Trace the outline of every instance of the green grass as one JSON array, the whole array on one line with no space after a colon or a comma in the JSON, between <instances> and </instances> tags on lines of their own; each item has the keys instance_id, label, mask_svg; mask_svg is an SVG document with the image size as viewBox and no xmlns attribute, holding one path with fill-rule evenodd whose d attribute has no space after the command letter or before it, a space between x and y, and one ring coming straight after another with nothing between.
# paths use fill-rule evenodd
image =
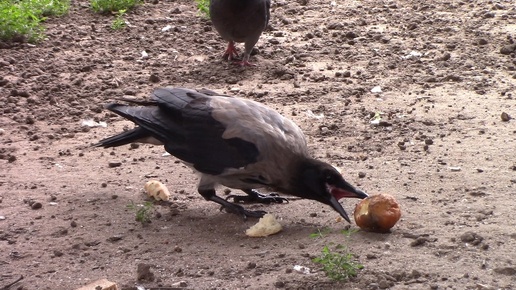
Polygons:
<instances>
[{"instance_id":1,"label":"green grass","mask_svg":"<svg viewBox=\"0 0 516 290\"><path fill-rule=\"evenodd\" d=\"M150 222L151 221L151 217L154 210L154 207L153 203L148 201L142 204L135 204L135 203L131 201L131 204L127 205L127 208L132 210L135 211L135 220L139 222L143 225Z\"/></svg>"},{"instance_id":2,"label":"green grass","mask_svg":"<svg viewBox=\"0 0 516 290\"><path fill-rule=\"evenodd\" d=\"M117 15L114 21L112 22L111 27L114 30L118 30L124 28L126 25L126 23L123 17L126 11L127 10L122 10L118 11Z\"/></svg>"},{"instance_id":3,"label":"green grass","mask_svg":"<svg viewBox=\"0 0 516 290\"><path fill-rule=\"evenodd\" d=\"M345 246L339 244L335 248L333 252L328 245L324 247L320 256L313 259L313 262L323 265L323 270L330 279L337 281L344 281L348 280L352 277L356 276L359 270L363 268L363 266L354 261L354 256L349 252Z\"/></svg>"},{"instance_id":4,"label":"green grass","mask_svg":"<svg viewBox=\"0 0 516 290\"><path fill-rule=\"evenodd\" d=\"M209 18L210 16L209 10L210 0L195 0L198 9L201 13L203 15Z\"/></svg>"},{"instance_id":5,"label":"green grass","mask_svg":"<svg viewBox=\"0 0 516 290\"><path fill-rule=\"evenodd\" d=\"M7 41L14 40L25 40L31 42L36 42L44 39L44 28L41 24L48 16L61 16L67 13L69 8L70 0L0 0L0 31L0 39Z\"/></svg>"},{"instance_id":6,"label":"green grass","mask_svg":"<svg viewBox=\"0 0 516 290\"><path fill-rule=\"evenodd\" d=\"M351 228L347 229L341 230L341 233L347 237L349 237L353 234L359 231L359 229L354 228Z\"/></svg>"},{"instance_id":7,"label":"green grass","mask_svg":"<svg viewBox=\"0 0 516 290\"><path fill-rule=\"evenodd\" d=\"M123 10L128 11L133 8L142 3L142 0L91 0L90 4L93 10L98 13L118 13Z\"/></svg>"},{"instance_id":8,"label":"green grass","mask_svg":"<svg viewBox=\"0 0 516 290\"><path fill-rule=\"evenodd\" d=\"M318 228L316 232L310 234L309 237L314 239L323 238L327 235L331 233L331 229L329 228L324 228L320 229Z\"/></svg>"}]
</instances>

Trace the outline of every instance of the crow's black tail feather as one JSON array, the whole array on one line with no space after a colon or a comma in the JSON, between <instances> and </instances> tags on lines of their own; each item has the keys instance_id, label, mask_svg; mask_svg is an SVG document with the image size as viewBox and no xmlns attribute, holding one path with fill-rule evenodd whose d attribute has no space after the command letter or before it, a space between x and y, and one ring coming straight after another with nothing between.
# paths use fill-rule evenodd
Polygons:
<instances>
[{"instance_id":1,"label":"crow's black tail feather","mask_svg":"<svg viewBox=\"0 0 516 290\"><path fill-rule=\"evenodd\" d=\"M147 138L151 137L148 131L140 127L136 127L136 128L102 140L92 146L97 147L102 147L107 148L120 146L132 143L139 142Z\"/></svg>"}]
</instances>

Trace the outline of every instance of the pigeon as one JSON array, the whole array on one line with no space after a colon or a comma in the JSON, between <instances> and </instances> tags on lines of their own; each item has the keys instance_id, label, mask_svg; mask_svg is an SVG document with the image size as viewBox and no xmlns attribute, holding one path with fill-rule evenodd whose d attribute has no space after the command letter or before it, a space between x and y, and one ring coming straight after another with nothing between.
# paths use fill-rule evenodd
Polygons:
<instances>
[{"instance_id":1,"label":"pigeon","mask_svg":"<svg viewBox=\"0 0 516 290\"><path fill-rule=\"evenodd\" d=\"M223 57L229 60L238 60L237 63L243 66L255 66L249 60L250 55L260 36L267 26L270 16L270 0L210 0L210 18L215 28L223 39L229 42ZM245 49L242 59L238 59L238 52L235 46L235 42L241 43L245 43Z\"/></svg>"},{"instance_id":2,"label":"pigeon","mask_svg":"<svg viewBox=\"0 0 516 290\"><path fill-rule=\"evenodd\" d=\"M218 203L225 211L247 217L262 217L266 211L249 211L238 203L282 203L288 200L276 193L262 194L256 189L269 188L277 192L306 199L314 200L330 206L350 223L348 215L339 202L340 198L367 198L366 193L348 183L332 165L313 158L309 155L306 139L301 129L292 121L284 117L273 109L253 100L218 94L207 89L197 90L182 88L163 87L154 90L149 100L120 99L127 104L113 103L106 105L107 109L135 123L135 128L102 140L93 146L108 148L139 142L162 145L166 151L200 173L198 191L204 199ZM218 196L215 189L217 185L241 190L247 195L230 195L225 199Z\"/></svg>"}]
</instances>

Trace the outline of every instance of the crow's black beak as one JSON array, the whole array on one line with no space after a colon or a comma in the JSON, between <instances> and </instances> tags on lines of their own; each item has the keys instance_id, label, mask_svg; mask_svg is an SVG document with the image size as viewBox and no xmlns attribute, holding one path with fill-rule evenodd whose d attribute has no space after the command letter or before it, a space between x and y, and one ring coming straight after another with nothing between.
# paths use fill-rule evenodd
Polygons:
<instances>
[{"instance_id":1,"label":"crow's black beak","mask_svg":"<svg viewBox=\"0 0 516 290\"><path fill-rule=\"evenodd\" d=\"M356 198L363 199L369 197L366 193L352 186L345 181L344 181L336 185L327 185L330 196L329 204L347 221L351 223L349 218L346 212L342 206L338 201L342 198Z\"/></svg>"},{"instance_id":2,"label":"crow's black beak","mask_svg":"<svg viewBox=\"0 0 516 290\"><path fill-rule=\"evenodd\" d=\"M331 195L329 202L330 206L335 210L349 223L351 223L351 222L348 215L342 206L339 202L335 197L336 196Z\"/></svg>"}]
</instances>

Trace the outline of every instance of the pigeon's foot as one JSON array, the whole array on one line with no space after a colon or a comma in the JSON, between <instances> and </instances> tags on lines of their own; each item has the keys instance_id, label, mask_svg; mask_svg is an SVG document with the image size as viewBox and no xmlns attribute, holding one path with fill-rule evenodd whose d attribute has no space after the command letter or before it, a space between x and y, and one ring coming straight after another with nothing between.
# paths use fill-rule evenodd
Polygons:
<instances>
[{"instance_id":1,"label":"pigeon's foot","mask_svg":"<svg viewBox=\"0 0 516 290\"><path fill-rule=\"evenodd\" d=\"M247 61L238 61L233 63L241 66L245 66L243 67L248 66L258 66L255 64L251 63Z\"/></svg>"},{"instance_id":2,"label":"pigeon's foot","mask_svg":"<svg viewBox=\"0 0 516 290\"><path fill-rule=\"evenodd\" d=\"M225 199L227 200L232 198L235 203L260 203L264 204L279 203L284 203L284 202L288 203L288 199L280 196L276 193L271 193L267 195L265 194L259 193L258 191L254 190L243 190L249 195L245 196L234 195L230 195Z\"/></svg>"},{"instance_id":3,"label":"pigeon's foot","mask_svg":"<svg viewBox=\"0 0 516 290\"><path fill-rule=\"evenodd\" d=\"M234 60L239 61L241 61L241 57L240 59L238 55L239 55L238 51L235 46L234 42L229 42L226 50L223 56L223 59L230 61Z\"/></svg>"}]
</instances>

